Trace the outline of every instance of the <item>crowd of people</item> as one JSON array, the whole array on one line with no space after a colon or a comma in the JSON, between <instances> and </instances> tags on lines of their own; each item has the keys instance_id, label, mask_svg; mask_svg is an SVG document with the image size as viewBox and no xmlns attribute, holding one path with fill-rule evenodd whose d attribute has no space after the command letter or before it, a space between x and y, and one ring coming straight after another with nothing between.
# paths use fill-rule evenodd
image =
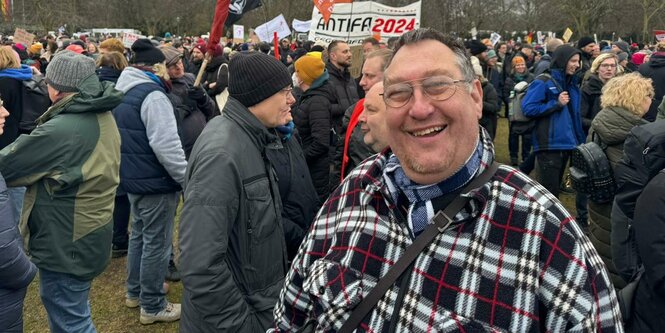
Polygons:
<instances>
[{"instance_id":1,"label":"crowd of people","mask_svg":"<svg viewBox=\"0 0 665 333\"><path fill-rule=\"evenodd\" d=\"M22 332L23 298L36 273L51 332L96 332L88 300L92 280L104 271L111 259L127 256L125 306L139 309L140 324L180 321L180 332L287 332L386 331L395 332L458 331L568 331L657 332L665 323L664 217L653 203L663 201L663 175L657 170L627 197L620 179L636 178L623 149L634 128L658 123L665 115L665 41L654 45L600 42L585 36L573 44L552 37L543 45L456 39L429 28L412 30L384 44L372 38L364 39L360 78L351 77L352 53L348 42L281 41L276 49L268 43L213 45L197 38L138 39L128 48L118 39L47 37L28 46L6 40L0 51L0 332ZM569 190L566 174L573 150L588 141L600 142L617 178L617 202L596 202L578 190L574 216L559 201L560 192ZM631 236L642 264L637 274L615 259ZM170 281L183 281L182 303L171 303L166 299ZM614 221L617 216L632 222L630 235L619 239ZM498 165L494 145L508 145L510 164ZM177 206L182 205L177 252L172 247ZM507 137L497 133L499 117L510 117ZM517 100L526 120L511 117ZM49 106L39 111L31 100L41 98ZM636 292L626 296L627 285L639 282ZM28 81L44 87L40 96Z\"/></svg>"}]
</instances>

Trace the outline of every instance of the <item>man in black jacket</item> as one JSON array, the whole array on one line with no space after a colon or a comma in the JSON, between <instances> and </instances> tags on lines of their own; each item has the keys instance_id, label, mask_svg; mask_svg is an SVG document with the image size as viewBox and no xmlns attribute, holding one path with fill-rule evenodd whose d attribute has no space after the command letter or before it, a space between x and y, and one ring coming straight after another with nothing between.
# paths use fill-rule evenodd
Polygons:
<instances>
[{"instance_id":1,"label":"man in black jacket","mask_svg":"<svg viewBox=\"0 0 665 333\"><path fill-rule=\"evenodd\" d=\"M643 63L639 68L639 73L645 77L652 79L655 92L654 99L649 110L643 118L653 122L656 118L658 107L661 103L665 94L665 41L662 41L657 44L656 51L647 63Z\"/></svg>"},{"instance_id":2,"label":"man in black jacket","mask_svg":"<svg viewBox=\"0 0 665 333\"><path fill-rule=\"evenodd\" d=\"M340 129L342 122L342 117L346 109L355 102L359 100L356 84L350 74L349 69L352 63L352 56L350 48L346 42L340 41L332 41L328 47L328 52L329 58L326 67L327 71L330 76L330 82L334 91L336 102L331 106L333 127L336 134L341 133Z\"/></svg>"},{"instance_id":3,"label":"man in black jacket","mask_svg":"<svg viewBox=\"0 0 665 333\"><path fill-rule=\"evenodd\" d=\"M291 92L292 79L284 65L273 57L258 52L247 55L238 55L229 63L229 99L225 106L222 116L213 118L202 132L193 149L186 177L186 189L180 225L181 273L184 288L180 332L265 332L273 321L272 310L277 300L287 268L287 254L281 216L282 204L277 176L267 151L284 148L282 142L273 129L288 122L290 118L290 107L295 101Z\"/></svg>"}]
</instances>

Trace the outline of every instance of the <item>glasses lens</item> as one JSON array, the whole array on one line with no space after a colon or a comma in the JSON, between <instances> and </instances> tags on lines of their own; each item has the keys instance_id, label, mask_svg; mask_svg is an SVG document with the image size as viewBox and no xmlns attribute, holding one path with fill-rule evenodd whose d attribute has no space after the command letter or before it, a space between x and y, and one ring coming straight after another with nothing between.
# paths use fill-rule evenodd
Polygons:
<instances>
[{"instance_id":1,"label":"glasses lens","mask_svg":"<svg viewBox=\"0 0 665 333\"><path fill-rule=\"evenodd\" d=\"M393 107L400 107L404 105L408 102L411 97L413 92L413 88L409 85L405 83L400 83L388 86L384 91L384 99L387 105Z\"/></svg>"},{"instance_id":2,"label":"glasses lens","mask_svg":"<svg viewBox=\"0 0 665 333\"><path fill-rule=\"evenodd\" d=\"M422 85L423 89L428 96L433 99L438 101L442 101L447 99L451 97L455 92L456 86L454 80L446 76L436 76L423 80Z\"/></svg>"}]
</instances>

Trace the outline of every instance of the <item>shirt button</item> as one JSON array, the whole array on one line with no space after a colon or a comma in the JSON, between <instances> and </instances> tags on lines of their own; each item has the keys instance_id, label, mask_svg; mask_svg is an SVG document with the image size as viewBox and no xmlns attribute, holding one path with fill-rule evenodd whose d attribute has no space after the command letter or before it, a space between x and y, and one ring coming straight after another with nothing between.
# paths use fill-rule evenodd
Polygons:
<instances>
[{"instance_id":1,"label":"shirt button","mask_svg":"<svg viewBox=\"0 0 665 333\"><path fill-rule=\"evenodd\" d=\"M319 293L320 295L324 295L325 293L325 289L324 287L320 287L319 289Z\"/></svg>"}]
</instances>

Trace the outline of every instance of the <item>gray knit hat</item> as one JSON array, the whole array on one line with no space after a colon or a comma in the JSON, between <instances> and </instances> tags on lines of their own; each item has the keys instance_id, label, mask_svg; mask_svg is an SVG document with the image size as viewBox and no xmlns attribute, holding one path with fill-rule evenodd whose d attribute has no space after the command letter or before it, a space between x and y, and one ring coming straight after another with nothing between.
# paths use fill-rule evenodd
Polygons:
<instances>
[{"instance_id":1,"label":"gray knit hat","mask_svg":"<svg viewBox=\"0 0 665 333\"><path fill-rule=\"evenodd\" d=\"M61 92L78 92L78 85L85 79L91 75L95 75L95 63L93 59L84 55L80 55L70 51L65 50L57 53L49 64L45 81L55 89Z\"/></svg>"},{"instance_id":2,"label":"gray knit hat","mask_svg":"<svg viewBox=\"0 0 665 333\"><path fill-rule=\"evenodd\" d=\"M229 78L228 87L229 95L241 102L244 106L249 107L255 105L279 92L280 90L292 85L292 79L286 67L278 60L273 57L260 52L256 52L249 54L241 54L232 58L229 65Z\"/></svg>"}]
</instances>

